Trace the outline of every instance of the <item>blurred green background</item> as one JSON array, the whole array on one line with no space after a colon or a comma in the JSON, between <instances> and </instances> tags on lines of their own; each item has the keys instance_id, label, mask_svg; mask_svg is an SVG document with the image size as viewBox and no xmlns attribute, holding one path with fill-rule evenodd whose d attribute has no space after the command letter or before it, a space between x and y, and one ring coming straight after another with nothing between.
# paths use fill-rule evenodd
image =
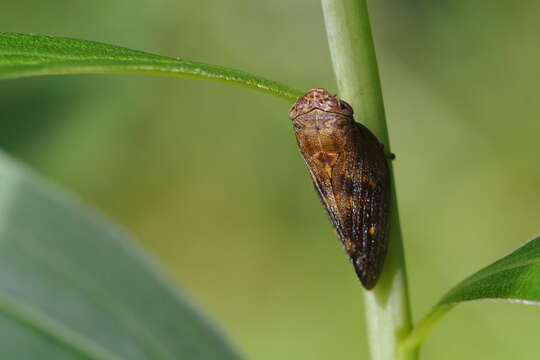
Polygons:
<instances>
[{"instance_id":1,"label":"blurred green background","mask_svg":"<svg viewBox=\"0 0 540 360\"><path fill-rule=\"evenodd\" d=\"M296 146L287 116L288 102L229 85L189 80L134 76L64 76L0 82L0 147L81 196L84 200L127 228L161 263L250 359L367 359L361 289L314 193ZM399 200L415 319L421 316L447 289L467 275L502 256L540 232L540 166L538 161L540 52L538 45L540 3L536 0L506 1L426 0L382 1L370 3L396 169ZM302 89L321 86L336 91L319 1L285 1L209 0L189 1L97 0L7 1L0 6L0 30L81 38L241 69ZM540 309L503 303L487 302L461 305L442 321L423 348L424 359L536 359Z\"/></svg>"}]
</instances>

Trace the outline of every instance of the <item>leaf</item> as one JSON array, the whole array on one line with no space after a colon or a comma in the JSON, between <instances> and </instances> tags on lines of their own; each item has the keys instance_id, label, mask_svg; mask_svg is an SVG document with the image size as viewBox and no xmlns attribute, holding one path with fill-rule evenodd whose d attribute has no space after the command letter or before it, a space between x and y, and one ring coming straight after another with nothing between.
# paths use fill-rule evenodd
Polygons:
<instances>
[{"instance_id":1,"label":"leaf","mask_svg":"<svg viewBox=\"0 0 540 360\"><path fill-rule=\"evenodd\" d=\"M84 209L77 201L41 181L29 171L0 153L0 358L21 360L32 359L100 359L104 360L123 359L239 359L225 339L186 301L184 297L150 260L131 242L126 234L94 213Z\"/></svg>"},{"instance_id":2,"label":"leaf","mask_svg":"<svg viewBox=\"0 0 540 360\"><path fill-rule=\"evenodd\" d=\"M425 339L439 319L454 306L459 303L467 301L492 299L534 305L540 305L540 235L533 239L503 258L475 273L450 290L431 310L428 314L416 327L404 342L403 347L417 347Z\"/></svg>"},{"instance_id":3,"label":"leaf","mask_svg":"<svg viewBox=\"0 0 540 360\"><path fill-rule=\"evenodd\" d=\"M0 79L16 78L43 75L68 74L149 74L212 80L234 83L241 86L266 92L294 102L302 94L282 84L240 71L212 65L166 57L97 42L65 38L0 32Z\"/></svg>"}]
</instances>

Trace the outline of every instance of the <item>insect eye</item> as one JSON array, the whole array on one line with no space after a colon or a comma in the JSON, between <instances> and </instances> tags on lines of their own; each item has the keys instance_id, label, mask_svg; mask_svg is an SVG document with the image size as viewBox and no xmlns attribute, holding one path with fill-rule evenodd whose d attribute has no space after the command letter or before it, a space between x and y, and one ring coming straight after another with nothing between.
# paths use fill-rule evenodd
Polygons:
<instances>
[{"instance_id":1,"label":"insect eye","mask_svg":"<svg viewBox=\"0 0 540 360\"><path fill-rule=\"evenodd\" d=\"M347 102L343 101L339 101L340 107L342 110L346 110L347 111L351 113L349 114L353 114L353 110L352 108Z\"/></svg>"}]
</instances>

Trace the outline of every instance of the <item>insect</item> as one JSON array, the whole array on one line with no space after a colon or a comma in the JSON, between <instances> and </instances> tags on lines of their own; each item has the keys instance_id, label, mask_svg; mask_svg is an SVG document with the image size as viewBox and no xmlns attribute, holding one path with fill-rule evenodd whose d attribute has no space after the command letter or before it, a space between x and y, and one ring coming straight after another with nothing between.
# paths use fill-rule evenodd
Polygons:
<instances>
[{"instance_id":1,"label":"insect","mask_svg":"<svg viewBox=\"0 0 540 360\"><path fill-rule=\"evenodd\" d=\"M374 288L380 275L386 254L390 195L389 169L382 145L371 131L353 119L353 110L349 104L333 96L324 89L317 88L310 90L293 105L289 112L289 117L292 121L299 148L307 165L315 188L334 228L361 282L366 289Z\"/></svg>"}]
</instances>

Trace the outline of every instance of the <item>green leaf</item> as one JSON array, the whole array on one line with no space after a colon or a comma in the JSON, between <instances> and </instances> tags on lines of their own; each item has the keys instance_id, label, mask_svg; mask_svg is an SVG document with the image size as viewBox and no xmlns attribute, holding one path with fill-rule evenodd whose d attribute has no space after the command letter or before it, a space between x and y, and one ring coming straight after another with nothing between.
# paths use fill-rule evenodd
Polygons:
<instances>
[{"instance_id":1,"label":"green leaf","mask_svg":"<svg viewBox=\"0 0 540 360\"><path fill-rule=\"evenodd\" d=\"M291 101L296 101L301 93L282 84L240 71L212 65L166 57L97 42L65 38L11 33L0 33L0 79L15 78L42 75L69 74L149 74L202 79L234 83L241 86L266 92Z\"/></svg>"},{"instance_id":2,"label":"green leaf","mask_svg":"<svg viewBox=\"0 0 540 360\"><path fill-rule=\"evenodd\" d=\"M84 209L76 200L42 182L29 171L0 153L0 358L21 360L32 359L100 359L104 360L121 359L239 359L225 339L186 301L184 297L150 260L131 242L126 234L94 213Z\"/></svg>"},{"instance_id":3,"label":"green leaf","mask_svg":"<svg viewBox=\"0 0 540 360\"><path fill-rule=\"evenodd\" d=\"M467 301L492 299L534 305L540 305L540 235L533 239L503 258L477 272L463 281L453 288L441 299L418 325L404 342L403 347L417 347L429 334L440 318L454 306L459 303Z\"/></svg>"}]
</instances>

